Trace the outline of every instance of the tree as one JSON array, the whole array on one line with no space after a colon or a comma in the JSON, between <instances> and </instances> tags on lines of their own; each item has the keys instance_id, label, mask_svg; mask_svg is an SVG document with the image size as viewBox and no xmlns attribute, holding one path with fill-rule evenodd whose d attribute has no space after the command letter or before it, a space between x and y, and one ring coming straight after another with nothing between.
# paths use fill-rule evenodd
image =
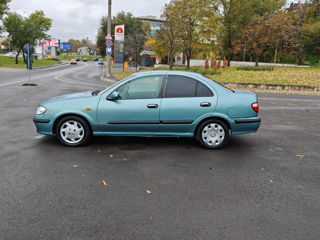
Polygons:
<instances>
[{"instance_id":1,"label":"tree","mask_svg":"<svg viewBox=\"0 0 320 240\"><path fill-rule=\"evenodd\" d=\"M0 0L0 19L2 19L3 15L3 14L7 13L8 9L8 2L9 4L10 0Z\"/></svg>"},{"instance_id":2,"label":"tree","mask_svg":"<svg viewBox=\"0 0 320 240\"><path fill-rule=\"evenodd\" d=\"M256 0L219 0L219 6L220 20L222 28L218 36L222 44L223 50L223 55L227 55L228 61L228 66L230 66L230 62L234 51L234 45L236 41L240 39L242 32L241 30L247 26L254 19L265 14L274 12L278 10L285 4L286 0L270 0L266 1Z\"/></svg>"},{"instance_id":3,"label":"tree","mask_svg":"<svg viewBox=\"0 0 320 240\"><path fill-rule=\"evenodd\" d=\"M70 51L73 52L77 52L77 49L80 48L81 44L81 41L79 40L73 39L69 39L68 42L70 43L71 47Z\"/></svg>"},{"instance_id":4,"label":"tree","mask_svg":"<svg viewBox=\"0 0 320 240\"><path fill-rule=\"evenodd\" d=\"M23 47L25 43L35 44L37 40L44 39L49 36L45 33L51 28L52 21L50 18L46 18L43 11L36 11L27 18L25 18L20 15L16 13L10 13L3 21L4 28L11 38L11 42L13 46L17 48L18 50L16 57L16 65L18 62L18 58L19 54Z\"/></svg>"},{"instance_id":5,"label":"tree","mask_svg":"<svg viewBox=\"0 0 320 240\"><path fill-rule=\"evenodd\" d=\"M119 12L117 15L112 18L112 36L114 36L114 29L116 25L125 25L125 29L124 52L124 58L127 60L130 56L134 59L136 66L140 58L139 54L143 48L144 44L147 39L147 36L150 31L150 26L143 23L140 19L136 18L130 13L123 12ZM97 37L97 46L99 49L102 56L106 55L105 49L106 49L105 41L105 37L107 34L107 29L108 19L107 17L103 17L100 22L100 28Z\"/></svg>"},{"instance_id":6,"label":"tree","mask_svg":"<svg viewBox=\"0 0 320 240\"><path fill-rule=\"evenodd\" d=\"M315 23L311 24L307 24L303 27L302 32L300 36L300 42L304 45L306 53L307 53L314 56L318 56L319 58L319 67L320 65L320 21L316 21Z\"/></svg>"},{"instance_id":7,"label":"tree","mask_svg":"<svg viewBox=\"0 0 320 240\"><path fill-rule=\"evenodd\" d=\"M162 16L165 20L162 28L157 32L156 37L156 41L154 49L159 55L163 57L163 52L168 52L169 67L171 71L173 69L174 59L175 55L182 49L182 43L178 40L181 38L184 27L181 23L178 15L176 14L177 6L179 7L181 5L177 5L178 0L174 0L167 4L166 3Z\"/></svg>"}]
</instances>

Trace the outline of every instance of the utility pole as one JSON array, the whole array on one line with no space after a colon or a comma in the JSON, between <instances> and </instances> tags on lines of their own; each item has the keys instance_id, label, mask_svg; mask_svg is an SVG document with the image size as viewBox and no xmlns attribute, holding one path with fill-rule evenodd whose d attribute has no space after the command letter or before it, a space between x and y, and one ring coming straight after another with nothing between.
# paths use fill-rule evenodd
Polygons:
<instances>
[{"instance_id":1,"label":"utility pole","mask_svg":"<svg viewBox=\"0 0 320 240\"><path fill-rule=\"evenodd\" d=\"M108 34L112 35L111 34L111 4L112 0L108 0L108 27L107 31L108 29ZM111 54L107 54L107 78L110 78L111 76Z\"/></svg>"}]
</instances>

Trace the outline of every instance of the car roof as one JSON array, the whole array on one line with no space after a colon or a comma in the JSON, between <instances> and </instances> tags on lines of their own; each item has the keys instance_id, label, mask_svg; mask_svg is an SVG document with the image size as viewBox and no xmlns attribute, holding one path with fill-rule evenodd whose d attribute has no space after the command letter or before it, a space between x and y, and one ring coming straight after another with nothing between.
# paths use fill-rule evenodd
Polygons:
<instances>
[{"instance_id":1,"label":"car roof","mask_svg":"<svg viewBox=\"0 0 320 240\"><path fill-rule=\"evenodd\" d=\"M163 74L174 75L188 76L193 77L202 77L202 75L198 73L190 72L186 71L182 71L166 70L155 70L153 71L143 71L136 73L132 74L135 76L139 76L156 75L165 75Z\"/></svg>"}]
</instances>

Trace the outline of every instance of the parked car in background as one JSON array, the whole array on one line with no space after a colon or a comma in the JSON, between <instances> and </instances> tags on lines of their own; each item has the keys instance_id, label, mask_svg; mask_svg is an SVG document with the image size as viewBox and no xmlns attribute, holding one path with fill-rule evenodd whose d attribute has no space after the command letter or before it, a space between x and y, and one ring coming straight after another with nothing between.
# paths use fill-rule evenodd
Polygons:
<instances>
[{"instance_id":1,"label":"parked car in background","mask_svg":"<svg viewBox=\"0 0 320 240\"><path fill-rule=\"evenodd\" d=\"M79 61L79 57L77 57L73 58L77 61Z\"/></svg>"},{"instance_id":2,"label":"parked car in background","mask_svg":"<svg viewBox=\"0 0 320 240\"><path fill-rule=\"evenodd\" d=\"M90 61L92 61L96 62L99 61L100 58L95 58Z\"/></svg>"},{"instance_id":3,"label":"parked car in background","mask_svg":"<svg viewBox=\"0 0 320 240\"><path fill-rule=\"evenodd\" d=\"M70 64L72 65L76 65L77 63L78 62L74 59L71 59Z\"/></svg>"},{"instance_id":4,"label":"parked car in background","mask_svg":"<svg viewBox=\"0 0 320 240\"><path fill-rule=\"evenodd\" d=\"M59 142L65 145L74 147L86 144L92 136L139 136L194 137L206 148L213 149L222 147L227 141L231 135L253 133L258 130L261 120L258 115L259 107L256 94L250 91L229 89L199 74L179 71L152 71L136 73L102 91L92 91L70 94L50 99L42 103L37 110L33 120L39 134L56 135Z\"/></svg>"},{"instance_id":5,"label":"parked car in background","mask_svg":"<svg viewBox=\"0 0 320 240\"><path fill-rule=\"evenodd\" d=\"M98 62L99 65L103 65L104 63L103 59L99 59Z\"/></svg>"},{"instance_id":6,"label":"parked car in background","mask_svg":"<svg viewBox=\"0 0 320 240\"><path fill-rule=\"evenodd\" d=\"M88 61L86 57L85 59L84 57L83 62L87 62Z\"/></svg>"}]
</instances>

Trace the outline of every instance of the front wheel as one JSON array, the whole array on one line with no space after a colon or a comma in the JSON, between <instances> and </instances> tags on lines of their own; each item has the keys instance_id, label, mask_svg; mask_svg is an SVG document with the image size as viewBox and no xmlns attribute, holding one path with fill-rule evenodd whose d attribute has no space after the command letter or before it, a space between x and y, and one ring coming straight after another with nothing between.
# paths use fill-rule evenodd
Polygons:
<instances>
[{"instance_id":1,"label":"front wheel","mask_svg":"<svg viewBox=\"0 0 320 240\"><path fill-rule=\"evenodd\" d=\"M201 144L203 146L210 149L215 149L220 148L226 143L229 138L229 129L226 125L225 123L220 120L215 119L211 119L206 121L202 123L198 129L196 137Z\"/></svg>"},{"instance_id":2,"label":"front wheel","mask_svg":"<svg viewBox=\"0 0 320 240\"><path fill-rule=\"evenodd\" d=\"M91 137L91 133L90 128L86 122L81 118L74 116L68 116L63 118L57 123L56 128L56 134L58 142L59 142L67 146L74 147L84 145L88 142Z\"/></svg>"}]
</instances>

